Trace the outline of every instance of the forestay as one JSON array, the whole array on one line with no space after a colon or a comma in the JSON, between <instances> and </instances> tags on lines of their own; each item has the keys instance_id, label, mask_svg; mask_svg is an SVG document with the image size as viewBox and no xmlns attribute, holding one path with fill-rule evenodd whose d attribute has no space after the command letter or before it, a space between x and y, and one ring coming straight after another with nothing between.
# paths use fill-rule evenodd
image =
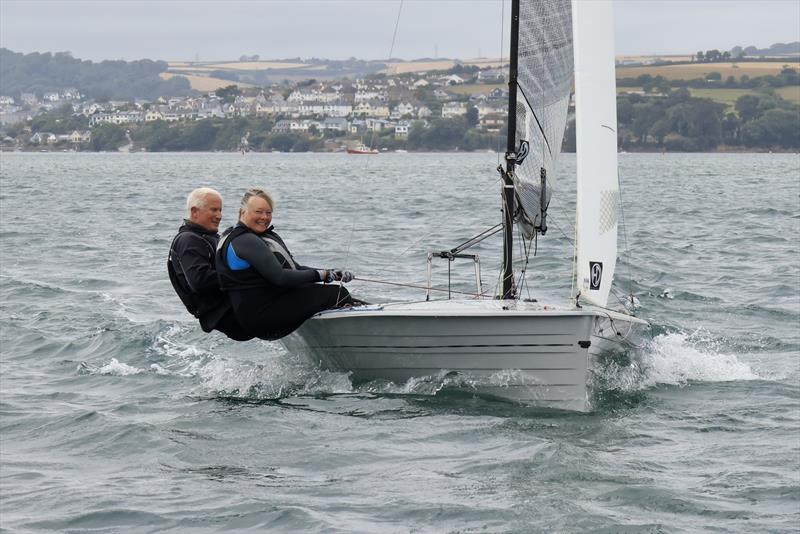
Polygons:
<instances>
[{"instance_id":1,"label":"forestay","mask_svg":"<svg viewBox=\"0 0 800 534\"><path fill-rule=\"evenodd\" d=\"M555 169L563 138L573 80L573 42L571 5L570 0L530 0L520 2L516 120L515 143L518 152L515 170L515 187L522 213L519 224L528 239L532 238L541 223L541 207L546 208L550 199L551 187L555 180ZM547 185L543 204L541 198L542 168L546 174Z\"/></svg>"},{"instance_id":2,"label":"forestay","mask_svg":"<svg viewBox=\"0 0 800 534\"><path fill-rule=\"evenodd\" d=\"M613 16L611 0L573 0L576 111L577 189L576 218L576 286L581 300L601 306L606 306L615 268L617 253L617 226L619 207L619 189L617 169L617 135Z\"/></svg>"}]
</instances>

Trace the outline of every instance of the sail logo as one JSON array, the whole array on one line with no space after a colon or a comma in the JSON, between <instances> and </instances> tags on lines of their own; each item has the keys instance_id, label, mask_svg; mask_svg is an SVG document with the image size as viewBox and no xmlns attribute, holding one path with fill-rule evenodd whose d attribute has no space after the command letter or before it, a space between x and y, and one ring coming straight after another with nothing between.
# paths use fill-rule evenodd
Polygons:
<instances>
[{"instance_id":1,"label":"sail logo","mask_svg":"<svg viewBox=\"0 0 800 534\"><path fill-rule=\"evenodd\" d=\"M517 153L515 162L517 165L521 165L529 153L529 142L525 140L522 140L519 148Z\"/></svg>"},{"instance_id":2,"label":"sail logo","mask_svg":"<svg viewBox=\"0 0 800 534\"><path fill-rule=\"evenodd\" d=\"M590 290L599 290L601 285L602 277L603 266L602 262L593 262L589 261L590 281Z\"/></svg>"}]
</instances>

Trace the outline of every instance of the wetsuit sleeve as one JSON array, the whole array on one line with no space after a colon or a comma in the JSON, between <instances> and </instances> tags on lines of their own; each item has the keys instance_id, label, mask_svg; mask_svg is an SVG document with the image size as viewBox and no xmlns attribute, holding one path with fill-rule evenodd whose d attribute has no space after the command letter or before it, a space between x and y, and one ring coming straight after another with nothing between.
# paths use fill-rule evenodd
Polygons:
<instances>
[{"instance_id":1,"label":"wetsuit sleeve","mask_svg":"<svg viewBox=\"0 0 800 534\"><path fill-rule=\"evenodd\" d=\"M184 233L175 241L173 259L177 261L178 266L183 273L186 281L192 291L196 293L201 293L210 289L219 289L219 283L212 257L210 260L210 245L201 237L188 233Z\"/></svg>"},{"instance_id":2,"label":"wetsuit sleeve","mask_svg":"<svg viewBox=\"0 0 800 534\"><path fill-rule=\"evenodd\" d=\"M251 266L257 270L260 275L268 281L280 287L292 287L320 281L319 273L315 270L306 269L300 270L283 269L274 255L260 238L253 234L248 233L237 237L229 246L233 248L236 256L249 262Z\"/></svg>"}]
</instances>

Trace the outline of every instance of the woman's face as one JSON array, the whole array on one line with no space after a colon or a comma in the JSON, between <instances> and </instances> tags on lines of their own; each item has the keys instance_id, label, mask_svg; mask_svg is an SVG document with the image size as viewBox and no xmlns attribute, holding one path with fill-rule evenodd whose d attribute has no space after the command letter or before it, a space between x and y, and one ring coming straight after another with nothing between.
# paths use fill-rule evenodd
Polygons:
<instances>
[{"instance_id":1,"label":"woman's face","mask_svg":"<svg viewBox=\"0 0 800 534\"><path fill-rule=\"evenodd\" d=\"M250 229L257 233L262 233L266 231L271 224L272 218L272 209L266 200L258 196L254 196L248 199L247 206L243 211L240 220L244 224Z\"/></svg>"}]
</instances>

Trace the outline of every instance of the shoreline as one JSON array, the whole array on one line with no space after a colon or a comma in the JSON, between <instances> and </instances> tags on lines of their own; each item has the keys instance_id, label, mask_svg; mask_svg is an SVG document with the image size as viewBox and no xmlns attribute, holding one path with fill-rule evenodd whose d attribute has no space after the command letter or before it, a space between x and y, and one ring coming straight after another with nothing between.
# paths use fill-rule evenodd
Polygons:
<instances>
[{"instance_id":1,"label":"shoreline","mask_svg":"<svg viewBox=\"0 0 800 534\"><path fill-rule=\"evenodd\" d=\"M6 154L15 153L21 153L30 154L41 153L108 154L233 154L237 154L245 156L251 154L342 154L349 155L343 150L329 150L296 152L268 151L250 151L243 155L239 150L227 151L166 151L148 152L144 150L122 151L99 151L56 148L19 149L19 148L0 147L0 153ZM800 154L797 150L780 148L770 149L745 149L738 147L720 147L719 149L706 151L685 151L681 152L653 149L631 149L617 152L619 154L754 154ZM434 150L409 150L405 149L402 151L390 150L379 152L381 154L499 154L490 150L475 150L471 151L451 150L440 151ZM575 154L575 152L561 152L561 154ZM348 154L352 156L367 156L355 154Z\"/></svg>"}]
</instances>

